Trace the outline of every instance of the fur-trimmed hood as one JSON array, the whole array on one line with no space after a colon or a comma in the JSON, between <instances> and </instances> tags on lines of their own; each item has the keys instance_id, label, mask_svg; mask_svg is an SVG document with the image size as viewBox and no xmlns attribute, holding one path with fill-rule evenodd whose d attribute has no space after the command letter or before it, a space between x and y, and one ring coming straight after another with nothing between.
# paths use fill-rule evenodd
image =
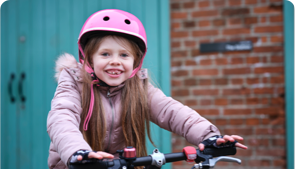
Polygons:
<instances>
[{"instance_id":1,"label":"fur-trimmed hood","mask_svg":"<svg viewBox=\"0 0 295 169\"><path fill-rule=\"evenodd\" d=\"M65 54L60 55L56 61L55 64L56 62L55 71L55 76L54 76L56 80L57 81L58 81L60 74L64 68L78 68L79 63L80 64L82 64L77 62L74 56L68 53L63 53Z\"/></svg>"}]
</instances>

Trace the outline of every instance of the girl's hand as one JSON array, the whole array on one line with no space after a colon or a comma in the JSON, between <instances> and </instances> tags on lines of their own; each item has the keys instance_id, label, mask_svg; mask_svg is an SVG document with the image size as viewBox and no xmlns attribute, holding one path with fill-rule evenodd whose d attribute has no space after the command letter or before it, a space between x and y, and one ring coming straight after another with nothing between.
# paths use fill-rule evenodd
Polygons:
<instances>
[{"instance_id":1,"label":"girl's hand","mask_svg":"<svg viewBox=\"0 0 295 169\"><path fill-rule=\"evenodd\" d=\"M88 157L89 158L94 158L101 159L106 158L113 159L114 157L113 155L105 152L99 151L97 152L89 152ZM82 160L82 156L80 154L77 158L78 161L81 161Z\"/></svg>"},{"instance_id":2,"label":"girl's hand","mask_svg":"<svg viewBox=\"0 0 295 169\"><path fill-rule=\"evenodd\" d=\"M216 145L218 146L224 143L229 142L242 141L243 139L242 137L237 135L233 135L229 136L230 135L224 135L223 138L218 138L216 141ZM235 145L235 146L243 149L247 149L248 147L242 144L237 142ZM203 151L205 147L206 146L202 143L201 142L198 146L201 152L202 151Z\"/></svg>"}]
</instances>

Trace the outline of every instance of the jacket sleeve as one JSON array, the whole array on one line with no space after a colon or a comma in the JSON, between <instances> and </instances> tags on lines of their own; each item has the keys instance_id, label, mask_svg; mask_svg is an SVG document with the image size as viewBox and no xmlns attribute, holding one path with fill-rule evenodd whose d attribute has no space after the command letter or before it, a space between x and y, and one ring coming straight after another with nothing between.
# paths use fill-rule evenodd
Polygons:
<instances>
[{"instance_id":1,"label":"jacket sleeve","mask_svg":"<svg viewBox=\"0 0 295 169\"><path fill-rule=\"evenodd\" d=\"M167 97L160 89L156 88L151 84L149 84L148 89L148 94L149 104L151 116L151 121L156 124L160 127L164 129L168 130L184 137L185 137L188 142L192 144L197 145L206 139L212 136L216 135L220 135L218 128L201 116L195 111L170 97Z\"/></svg>"},{"instance_id":2,"label":"jacket sleeve","mask_svg":"<svg viewBox=\"0 0 295 169\"><path fill-rule=\"evenodd\" d=\"M78 89L77 83L70 74L68 69L63 69L59 78L58 85L53 99L51 103L51 109L48 115L47 120L47 131L52 142L56 150L60 156L64 164L66 164L71 156L77 151L82 149L92 151L90 146L88 144L83 138L82 134L79 129L80 119L80 113L82 112L81 103L81 97L80 93Z\"/></svg>"}]
</instances>

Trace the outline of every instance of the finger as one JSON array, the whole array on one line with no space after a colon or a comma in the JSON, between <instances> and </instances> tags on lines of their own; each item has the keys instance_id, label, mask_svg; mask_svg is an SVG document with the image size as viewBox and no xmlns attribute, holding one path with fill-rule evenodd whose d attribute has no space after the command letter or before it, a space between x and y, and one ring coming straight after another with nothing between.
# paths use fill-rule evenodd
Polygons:
<instances>
[{"instance_id":1,"label":"finger","mask_svg":"<svg viewBox=\"0 0 295 169\"><path fill-rule=\"evenodd\" d=\"M226 142L223 138L219 138L216 140L216 144L219 145Z\"/></svg>"},{"instance_id":2,"label":"finger","mask_svg":"<svg viewBox=\"0 0 295 169\"><path fill-rule=\"evenodd\" d=\"M80 155L78 155L77 160L80 161L82 160L82 156Z\"/></svg>"},{"instance_id":3,"label":"finger","mask_svg":"<svg viewBox=\"0 0 295 169\"><path fill-rule=\"evenodd\" d=\"M243 139L243 137L236 135L234 135L230 136L236 140L242 141Z\"/></svg>"},{"instance_id":4,"label":"finger","mask_svg":"<svg viewBox=\"0 0 295 169\"><path fill-rule=\"evenodd\" d=\"M248 147L240 143L236 143L235 146L243 149L248 149Z\"/></svg>"},{"instance_id":5,"label":"finger","mask_svg":"<svg viewBox=\"0 0 295 169\"><path fill-rule=\"evenodd\" d=\"M234 142L236 140L234 138L228 135L224 135L226 136L223 136L223 138L225 141L226 142L231 141L229 142Z\"/></svg>"},{"instance_id":6,"label":"finger","mask_svg":"<svg viewBox=\"0 0 295 169\"><path fill-rule=\"evenodd\" d=\"M94 158L101 159L104 157L99 154L94 152L90 152L88 156L88 158Z\"/></svg>"},{"instance_id":7,"label":"finger","mask_svg":"<svg viewBox=\"0 0 295 169\"><path fill-rule=\"evenodd\" d=\"M203 151L205 147L206 146L202 143L201 142L198 146L200 151Z\"/></svg>"},{"instance_id":8,"label":"finger","mask_svg":"<svg viewBox=\"0 0 295 169\"><path fill-rule=\"evenodd\" d=\"M115 157L111 154L104 152L96 152L99 154L102 156L104 157L102 158L113 158Z\"/></svg>"}]
</instances>

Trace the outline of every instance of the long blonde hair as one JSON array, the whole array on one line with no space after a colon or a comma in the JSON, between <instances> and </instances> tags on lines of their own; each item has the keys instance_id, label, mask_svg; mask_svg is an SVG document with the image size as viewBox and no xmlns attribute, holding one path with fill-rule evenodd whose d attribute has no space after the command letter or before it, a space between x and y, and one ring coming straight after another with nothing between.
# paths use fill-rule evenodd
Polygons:
<instances>
[{"instance_id":1,"label":"long blonde hair","mask_svg":"<svg viewBox=\"0 0 295 169\"><path fill-rule=\"evenodd\" d=\"M134 68L138 66L143 54L136 43L123 37L115 35L106 35L108 36L96 37L89 40L84 49L85 58L82 70L83 81L82 104L82 108L80 128L84 138L94 151L103 151L103 144L106 133L106 125L104 108L101 101L100 90L96 85L93 86L93 90L95 99L92 116L89 122L88 131L83 131L83 124L86 118L89 109L90 101L90 87L92 80L91 75L84 70L86 63L92 64L92 56L98 49L102 41L107 37L113 38L119 43L123 45L128 51L130 48L134 58ZM125 85L122 90L121 103L122 110L121 111L121 123L126 146L132 146L136 148L137 157L147 156L145 135L147 133L152 145L153 143L150 134L150 127L149 123L150 117L148 103L147 92L148 80L146 79L142 81L136 74L135 76L125 81Z\"/></svg>"}]
</instances>

